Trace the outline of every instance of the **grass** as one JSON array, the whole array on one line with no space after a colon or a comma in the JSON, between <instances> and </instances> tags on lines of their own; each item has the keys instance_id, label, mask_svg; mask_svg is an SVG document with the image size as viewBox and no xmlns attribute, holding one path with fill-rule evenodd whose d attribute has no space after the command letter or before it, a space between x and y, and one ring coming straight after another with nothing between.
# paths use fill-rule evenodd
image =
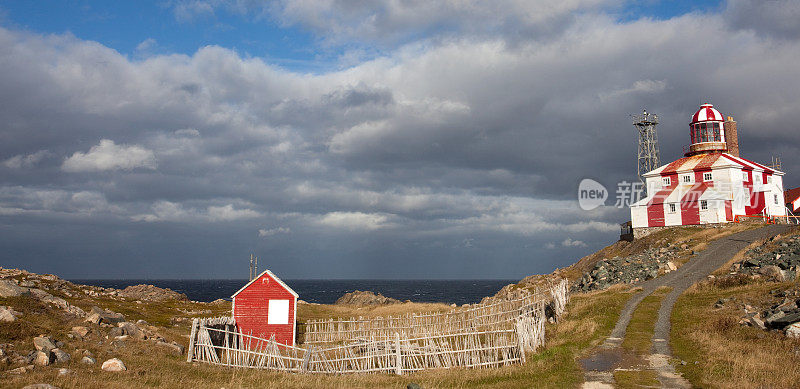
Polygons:
<instances>
[{"instance_id":1,"label":"grass","mask_svg":"<svg viewBox=\"0 0 800 389\"><path fill-rule=\"evenodd\" d=\"M678 370L696 387L718 387L757 388L768 387L781 388L796 387L800 379L800 341L786 337L780 332L768 332L757 328L741 326L738 322L743 313L737 302L763 306L770 303L769 291L778 288L799 288L798 282L784 283L753 283L728 287L710 283L694 286L678 299L672 315L671 344L675 357L688 362L685 366L677 366ZM719 310L712 307L719 298L736 298L737 303L729 303Z\"/></svg>"},{"instance_id":2,"label":"grass","mask_svg":"<svg viewBox=\"0 0 800 389\"><path fill-rule=\"evenodd\" d=\"M641 355L649 354L652 346L652 337L654 332L654 328L660 306L663 299L672 289L668 287L660 287L651 294L643 299L634 312L628 325L622 347Z\"/></svg>"},{"instance_id":3,"label":"grass","mask_svg":"<svg viewBox=\"0 0 800 389\"><path fill-rule=\"evenodd\" d=\"M566 312L559 324L547 324L547 345L537 353L529 353L527 364L492 369L468 370L464 369L434 370L401 376L387 374L327 375L300 375L257 370L222 368L199 363L187 364L184 356L169 355L147 342L129 340L124 347L114 347L103 335L108 331L92 325L92 333L84 340L69 340L65 334L73 325L86 325L77 319L71 320L49 306L37 305L35 300L24 297L17 299L0 299L0 305L9 305L24 313L14 325L0 324L0 343L11 343L13 348L23 355L33 348L30 337L41 333L50 334L67 344L64 349L72 353L72 361L52 367L38 368L23 375L2 375L3 386L20 387L33 383L49 383L62 388L106 388L161 387L180 388L213 387L238 388L263 387L298 388L317 387L343 388L358 387L370 388L403 387L413 381L427 388L487 387L492 388L521 387L576 387L583 382L583 374L575 359L584 354L609 334L624 304L631 295L619 286L602 292L573 295ZM158 331L163 337L186 345L189 321L173 322L172 316L181 315L180 311L210 310L215 313L228 311L230 305L183 302L147 303L138 304L133 301L119 301L106 298L73 299L73 303L87 309L92 304L126 313L129 320L143 319L151 323L165 323ZM445 310L451 307L441 304L420 304L408 303L392 306L360 309L323 305L301 305L298 314L301 320L317 317L346 316L395 315L413 310L423 311ZM129 369L125 372L113 373L100 371L99 363L113 357L121 358ZM84 365L79 363L81 349L88 349L94 353L98 361L97 365ZM57 376L57 370L61 366L74 371L69 376Z\"/></svg>"},{"instance_id":4,"label":"grass","mask_svg":"<svg viewBox=\"0 0 800 389\"><path fill-rule=\"evenodd\" d=\"M636 354L638 358L637 366L630 370L615 370L613 374L615 381L619 387L624 388L647 387L658 386L657 375L655 371L647 369L648 361L643 357L649 354L652 347L652 339L654 332L654 327L662 300L673 289L668 287L660 287L651 294L643 299L634 312L628 325L622 347Z\"/></svg>"}]
</instances>

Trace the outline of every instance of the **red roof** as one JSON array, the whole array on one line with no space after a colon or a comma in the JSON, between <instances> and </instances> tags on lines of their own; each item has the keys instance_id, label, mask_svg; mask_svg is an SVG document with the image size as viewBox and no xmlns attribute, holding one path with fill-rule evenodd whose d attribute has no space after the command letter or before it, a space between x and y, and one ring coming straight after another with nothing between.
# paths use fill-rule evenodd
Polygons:
<instances>
[{"instance_id":1,"label":"red roof","mask_svg":"<svg viewBox=\"0 0 800 389\"><path fill-rule=\"evenodd\" d=\"M724 121L724 116L710 104L703 104L700 108L692 117L691 123L703 122L708 121Z\"/></svg>"},{"instance_id":2,"label":"red roof","mask_svg":"<svg viewBox=\"0 0 800 389\"><path fill-rule=\"evenodd\" d=\"M800 198L800 187L792 189L790 189L785 191L785 201L788 205L788 203L792 203L799 198Z\"/></svg>"}]
</instances>

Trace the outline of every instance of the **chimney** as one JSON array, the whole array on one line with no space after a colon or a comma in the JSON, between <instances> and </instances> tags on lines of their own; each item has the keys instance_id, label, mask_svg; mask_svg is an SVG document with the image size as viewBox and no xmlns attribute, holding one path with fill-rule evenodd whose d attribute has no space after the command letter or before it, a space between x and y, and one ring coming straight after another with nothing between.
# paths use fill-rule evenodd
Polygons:
<instances>
[{"instance_id":1,"label":"chimney","mask_svg":"<svg viewBox=\"0 0 800 389\"><path fill-rule=\"evenodd\" d=\"M736 157L739 157L739 146L737 128L737 123L733 120L732 116L728 116L726 121L724 123L724 127L725 137L728 153Z\"/></svg>"}]
</instances>

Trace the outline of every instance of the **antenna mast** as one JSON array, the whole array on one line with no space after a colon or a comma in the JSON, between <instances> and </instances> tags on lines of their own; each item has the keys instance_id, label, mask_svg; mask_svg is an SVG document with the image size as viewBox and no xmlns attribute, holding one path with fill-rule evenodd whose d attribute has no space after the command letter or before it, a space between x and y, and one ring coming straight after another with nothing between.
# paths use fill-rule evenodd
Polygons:
<instances>
[{"instance_id":1,"label":"antenna mast","mask_svg":"<svg viewBox=\"0 0 800 389\"><path fill-rule=\"evenodd\" d=\"M643 174L656 169L659 165L659 151L656 127L658 123L658 116L643 110L642 114L631 115L633 120L633 124L638 133L638 149L637 174L644 190L647 191Z\"/></svg>"}]
</instances>

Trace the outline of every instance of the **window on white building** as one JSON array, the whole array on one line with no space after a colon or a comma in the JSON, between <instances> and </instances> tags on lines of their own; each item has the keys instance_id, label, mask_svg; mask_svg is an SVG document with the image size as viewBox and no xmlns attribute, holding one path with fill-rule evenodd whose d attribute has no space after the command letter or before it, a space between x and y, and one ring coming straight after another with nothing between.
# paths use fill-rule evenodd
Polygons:
<instances>
[{"instance_id":1,"label":"window on white building","mask_svg":"<svg viewBox=\"0 0 800 389\"><path fill-rule=\"evenodd\" d=\"M744 193L744 197L745 203L749 205L750 203L750 192L747 190L745 190Z\"/></svg>"},{"instance_id":2,"label":"window on white building","mask_svg":"<svg viewBox=\"0 0 800 389\"><path fill-rule=\"evenodd\" d=\"M664 186L668 186L671 185L671 178L669 177L664 177L662 180Z\"/></svg>"},{"instance_id":3,"label":"window on white building","mask_svg":"<svg viewBox=\"0 0 800 389\"><path fill-rule=\"evenodd\" d=\"M675 213L676 211L676 205L674 203L670 203L672 204L669 204L669 213Z\"/></svg>"},{"instance_id":4,"label":"window on white building","mask_svg":"<svg viewBox=\"0 0 800 389\"><path fill-rule=\"evenodd\" d=\"M712 181L712 174L711 172L707 172L703 174L703 180L706 181Z\"/></svg>"},{"instance_id":5,"label":"window on white building","mask_svg":"<svg viewBox=\"0 0 800 389\"><path fill-rule=\"evenodd\" d=\"M744 182L748 182L748 173L745 171L742 172L743 176L743 180Z\"/></svg>"},{"instance_id":6,"label":"window on white building","mask_svg":"<svg viewBox=\"0 0 800 389\"><path fill-rule=\"evenodd\" d=\"M689 174L683 176L683 182L686 183L691 183L692 181L691 175Z\"/></svg>"},{"instance_id":7,"label":"window on white building","mask_svg":"<svg viewBox=\"0 0 800 389\"><path fill-rule=\"evenodd\" d=\"M770 184L772 183L772 176L768 176L767 179L767 183Z\"/></svg>"},{"instance_id":8,"label":"window on white building","mask_svg":"<svg viewBox=\"0 0 800 389\"><path fill-rule=\"evenodd\" d=\"M708 204L707 200L701 200L700 204L701 210L707 210L708 208Z\"/></svg>"}]
</instances>

